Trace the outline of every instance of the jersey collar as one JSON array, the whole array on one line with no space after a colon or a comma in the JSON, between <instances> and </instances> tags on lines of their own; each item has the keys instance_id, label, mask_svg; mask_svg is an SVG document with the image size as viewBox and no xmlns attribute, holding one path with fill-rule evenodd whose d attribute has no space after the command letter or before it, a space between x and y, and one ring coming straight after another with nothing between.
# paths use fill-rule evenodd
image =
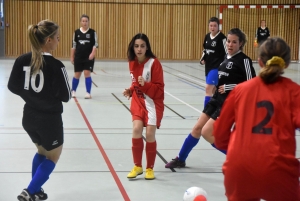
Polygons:
<instances>
[{"instance_id":1,"label":"jersey collar","mask_svg":"<svg viewBox=\"0 0 300 201\"><path fill-rule=\"evenodd\" d=\"M214 36L213 37L210 33L210 38L213 39L219 35L220 31Z\"/></svg>"},{"instance_id":2,"label":"jersey collar","mask_svg":"<svg viewBox=\"0 0 300 201\"><path fill-rule=\"evenodd\" d=\"M80 27L80 31L85 34L86 33L89 31L89 28L85 31L82 30L82 27Z\"/></svg>"},{"instance_id":3,"label":"jersey collar","mask_svg":"<svg viewBox=\"0 0 300 201\"><path fill-rule=\"evenodd\" d=\"M42 55L51 56L53 55L47 52L42 52Z\"/></svg>"},{"instance_id":4,"label":"jersey collar","mask_svg":"<svg viewBox=\"0 0 300 201\"><path fill-rule=\"evenodd\" d=\"M241 50L240 50L233 55L228 55L227 53L227 59L229 59L241 52Z\"/></svg>"}]
</instances>

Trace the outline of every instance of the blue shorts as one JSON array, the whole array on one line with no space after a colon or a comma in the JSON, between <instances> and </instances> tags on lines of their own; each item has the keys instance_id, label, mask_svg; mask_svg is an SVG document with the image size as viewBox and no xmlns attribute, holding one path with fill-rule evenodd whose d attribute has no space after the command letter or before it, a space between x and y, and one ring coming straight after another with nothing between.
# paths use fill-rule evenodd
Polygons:
<instances>
[{"instance_id":1,"label":"blue shorts","mask_svg":"<svg viewBox=\"0 0 300 201\"><path fill-rule=\"evenodd\" d=\"M215 87L218 83L218 76L219 78L218 73L218 69L212 69L212 71L211 69L206 77L206 84L213 85L215 85Z\"/></svg>"}]
</instances>

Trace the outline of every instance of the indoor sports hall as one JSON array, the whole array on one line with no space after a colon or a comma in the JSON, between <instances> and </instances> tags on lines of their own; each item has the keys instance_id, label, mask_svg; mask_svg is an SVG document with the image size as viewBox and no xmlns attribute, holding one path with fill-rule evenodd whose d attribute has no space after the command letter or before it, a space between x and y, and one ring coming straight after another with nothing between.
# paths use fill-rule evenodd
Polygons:
<instances>
[{"instance_id":1,"label":"indoor sports hall","mask_svg":"<svg viewBox=\"0 0 300 201\"><path fill-rule=\"evenodd\" d=\"M202 187L207 193L207 201L226 201L222 166L226 156L214 148L202 138L187 159L185 168L165 169L165 164L177 156L182 143L190 132L202 112L205 93L205 76L204 67L198 63L202 53L203 38L208 31L207 20L214 15L221 20L221 30L225 34L233 27L238 27L244 31L249 39L243 51L252 59L257 75L260 69L257 60L257 49L254 45L255 31L262 19L266 20L271 36L279 36L286 40L292 50L292 62L283 75L300 84L300 21L294 19L300 19L300 5L298 0L270 0L261 5L255 0L249 0L246 6L242 0L229 0L222 4L217 0L149 0L145 1L133 0L49 0L45 1L27 0L1 0L0 55L0 201L15 201L22 189L26 188L31 178L32 156L36 153L36 148L22 126L22 120L24 101L9 91L7 85L11 70L17 57L31 50L27 34L27 27L44 19L51 19L60 26L60 42L57 49L53 52L53 56L62 61L67 70L70 86L74 71L74 67L70 61L73 31L80 27L79 19L82 14L90 15L90 25L98 34L98 47L92 77L93 82L90 99L84 99L85 87L84 78L80 79L75 98L71 98L68 103L63 103L64 144L62 153L55 169L43 188L48 195L48 201L169 201L181 201L186 190L193 186ZM163 68L165 88L164 113L160 129L156 130L157 152L154 170L156 179L146 181L143 174L134 179L128 179L127 175L133 165L131 145L132 125L129 100L122 95L123 90L132 84L126 58L128 45L133 35L140 32L147 34L155 54L161 62ZM298 130L294 132L298 146L300 142L300 133ZM300 149L297 148L296 156L300 159ZM146 159L144 152L143 165ZM259 153L253 153L259 157Z\"/></svg>"}]
</instances>

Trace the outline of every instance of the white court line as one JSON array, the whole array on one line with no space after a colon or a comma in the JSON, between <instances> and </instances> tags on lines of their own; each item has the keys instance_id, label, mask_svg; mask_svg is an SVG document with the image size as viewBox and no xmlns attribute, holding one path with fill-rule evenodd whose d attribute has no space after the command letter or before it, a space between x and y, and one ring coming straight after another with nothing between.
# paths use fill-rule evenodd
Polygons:
<instances>
[{"instance_id":1,"label":"white court line","mask_svg":"<svg viewBox=\"0 0 300 201\"><path fill-rule=\"evenodd\" d=\"M200 113L201 113L203 112L199 110L185 102L178 98L166 91L164 91L164 92L175 99L189 107Z\"/></svg>"},{"instance_id":2,"label":"white court line","mask_svg":"<svg viewBox=\"0 0 300 201\"><path fill-rule=\"evenodd\" d=\"M197 80L191 78L182 74L178 74L178 75L190 80L194 82L196 82L205 87L206 85L206 84Z\"/></svg>"}]
</instances>

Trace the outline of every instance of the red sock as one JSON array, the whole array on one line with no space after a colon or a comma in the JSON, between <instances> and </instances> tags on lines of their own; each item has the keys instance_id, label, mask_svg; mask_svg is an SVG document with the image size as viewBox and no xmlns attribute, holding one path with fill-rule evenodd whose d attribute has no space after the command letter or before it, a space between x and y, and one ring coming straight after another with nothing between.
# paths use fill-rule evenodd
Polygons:
<instances>
[{"instance_id":1,"label":"red sock","mask_svg":"<svg viewBox=\"0 0 300 201\"><path fill-rule=\"evenodd\" d=\"M157 145L155 140L154 142L146 142L146 154L147 164L146 168L148 169L149 168L153 169L155 161L156 155L156 149Z\"/></svg>"},{"instance_id":2,"label":"red sock","mask_svg":"<svg viewBox=\"0 0 300 201\"><path fill-rule=\"evenodd\" d=\"M132 151L134 164L139 167L142 167L142 159L143 151L144 147L143 138L132 138Z\"/></svg>"}]
</instances>

